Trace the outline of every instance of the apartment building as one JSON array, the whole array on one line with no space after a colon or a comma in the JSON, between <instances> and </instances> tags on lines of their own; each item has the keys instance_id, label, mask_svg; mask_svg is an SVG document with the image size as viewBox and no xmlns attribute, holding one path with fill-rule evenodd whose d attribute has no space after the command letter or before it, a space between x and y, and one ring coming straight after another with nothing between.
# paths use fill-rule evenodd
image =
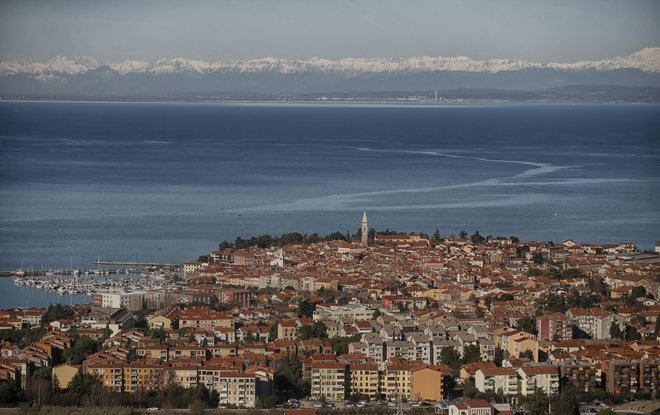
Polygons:
<instances>
[{"instance_id":1,"label":"apartment building","mask_svg":"<svg viewBox=\"0 0 660 415\"><path fill-rule=\"evenodd\" d=\"M562 341L567 340L571 340L573 336L573 324L570 318L561 313L554 313L537 317L536 322L537 336L539 340L546 341L553 341L557 340Z\"/></svg>"},{"instance_id":2,"label":"apartment building","mask_svg":"<svg viewBox=\"0 0 660 415\"><path fill-rule=\"evenodd\" d=\"M381 389L381 395L385 397L388 400L393 401L397 399L399 395L403 398L410 400L412 399L412 367L407 364L390 364L382 374Z\"/></svg>"},{"instance_id":3,"label":"apartment building","mask_svg":"<svg viewBox=\"0 0 660 415\"><path fill-rule=\"evenodd\" d=\"M333 401L343 401L346 397L349 387L349 379L346 364L332 361L313 361L311 367L311 397L314 399L324 398Z\"/></svg>"},{"instance_id":4,"label":"apartment building","mask_svg":"<svg viewBox=\"0 0 660 415\"><path fill-rule=\"evenodd\" d=\"M488 392L488 391L497 393L501 390L504 395L509 396L516 395L518 392L518 375L515 368L484 368L478 370L475 374L475 385L480 392Z\"/></svg>"},{"instance_id":5,"label":"apartment building","mask_svg":"<svg viewBox=\"0 0 660 415\"><path fill-rule=\"evenodd\" d=\"M559 375L556 367L546 366L540 367L524 367L517 370L518 375L520 378L520 391L523 396L534 394L537 389L541 389L547 394L553 395L559 393Z\"/></svg>"},{"instance_id":6,"label":"apartment building","mask_svg":"<svg viewBox=\"0 0 660 415\"><path fill-rule=\"evenodd\" d=\"M350 364L350 395L358 394L366 396L370 399L375 399L380 391L380 376L377 363L364 363L360 364Z\"/></svg>"}]
</instances>

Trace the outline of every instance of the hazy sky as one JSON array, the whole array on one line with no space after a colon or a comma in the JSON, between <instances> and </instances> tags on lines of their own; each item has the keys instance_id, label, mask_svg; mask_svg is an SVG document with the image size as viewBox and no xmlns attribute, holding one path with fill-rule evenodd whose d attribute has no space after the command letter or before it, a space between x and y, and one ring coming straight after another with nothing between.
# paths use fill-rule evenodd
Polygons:
<instances>
[{"instance_id":1,"label":"hazy sky","mask_svg":"<svg viewBox=\"0 0 660 415\"><path fill-rule=\"evenodd\" d=\"M44 61L57 55L74 56L91 56L102 61L133 59L150 61L165 57L182 57L207 60L240 59L269 56L306 59L315 56L330 58L351 57L403 57L424 55L467 56L478 59L493 58L522 58L542 62L562 62L627 55L645 47L660 46L660 0L549 0L545 1L523 0L351 0L211 1L121 0L103 1L81 0L0 0L0 60L26 59Z\"/></svg>"}]
</instances>

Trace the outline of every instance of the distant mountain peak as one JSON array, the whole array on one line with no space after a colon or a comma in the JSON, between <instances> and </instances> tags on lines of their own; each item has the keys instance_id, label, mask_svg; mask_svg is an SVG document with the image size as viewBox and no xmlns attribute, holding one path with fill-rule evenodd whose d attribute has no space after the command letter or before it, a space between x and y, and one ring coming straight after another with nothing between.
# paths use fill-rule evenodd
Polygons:
<instances>
[{"instance_id":1,"label":"distant mountain peak","mask_svg":"<svg viewBox=\"0 0 660 415\"><path fill-rule=\"evenodd\" d=\"M149 73L155 75L177 73L191 73L204 74L214 72L256 73L261 72L293 73L320 72L347 76L372 73L397 73L449 71L495 73L509 71L519 71L532 68L543 68L564 71L581 71L585 70L610 71L621 69L636 69L649 73L660 73L660 47L648 47L627 56L597 61L581 61L570 63L538 63L520 59L500 59L476 60L463 56L450 57L434 56L423 56L403 58L343 58L334 60L317 57L306 60L288 60L270 56L251 60L231 60L212 62L182 58L164 58L150 63L133 60L127 60L117 63L99 63L96 59L84 56L71 58L58 56L45 63L18 61L0 62L0 76L23 74L39 79L49 79L62 74L73 75L106 66L123 75L134 73Z\"/></svg>"}]
</instances>

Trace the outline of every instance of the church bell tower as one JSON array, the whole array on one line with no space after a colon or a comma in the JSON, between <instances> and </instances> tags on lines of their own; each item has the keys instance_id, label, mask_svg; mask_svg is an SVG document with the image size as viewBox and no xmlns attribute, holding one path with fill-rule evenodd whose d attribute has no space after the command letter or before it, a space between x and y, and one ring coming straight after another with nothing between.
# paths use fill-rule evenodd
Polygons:
<instances>
[{"instance_id":1,"label":"church bell tower","mask_svg":"<svg viewBox=\"0 0 660 415\"><path fill-rule=\"evenodd\" d=\"M369 230L367 217L366 212L366 210L363 210L363 215L361 227L361 241L363 245L367 246L368 244L368 238Z\"/></svg>"}]
</instances>

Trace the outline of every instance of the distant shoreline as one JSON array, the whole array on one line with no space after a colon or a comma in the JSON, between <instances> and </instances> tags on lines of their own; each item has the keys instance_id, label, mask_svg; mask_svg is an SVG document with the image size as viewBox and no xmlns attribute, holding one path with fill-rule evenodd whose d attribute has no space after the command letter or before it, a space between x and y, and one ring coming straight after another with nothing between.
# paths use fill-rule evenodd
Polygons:
<instances>
[{"instance_id":1,"label":"distant shoreline","mask_svg":"<svg viewBox=\"0 0 660 415\"><path fill-rule=\"evenodd\" d=\"M158 104L176 103L183 104L262 104L285 105L354 106L384 106L395 107L399 106L412 107L454 107L527 105L531 106L552 105L571 106L575 105L586 106L590 105L599 106L621 105L630 106L651 106L660 105L660 101L655 102L631 101L617 101L613 102L599 101L518 101L488 100L434 101L404 101L382 100L337 100L329 101L307 100L270 100L266 99L256 100L245 100L235 99L231 100L215 99L139 99L119 98L115 99L105 98L73 98L69 99L59 98L10 98L0 97L0 102L17 103L27 102L42 103L105 103Z\"/></svg>"}]
</instances>

